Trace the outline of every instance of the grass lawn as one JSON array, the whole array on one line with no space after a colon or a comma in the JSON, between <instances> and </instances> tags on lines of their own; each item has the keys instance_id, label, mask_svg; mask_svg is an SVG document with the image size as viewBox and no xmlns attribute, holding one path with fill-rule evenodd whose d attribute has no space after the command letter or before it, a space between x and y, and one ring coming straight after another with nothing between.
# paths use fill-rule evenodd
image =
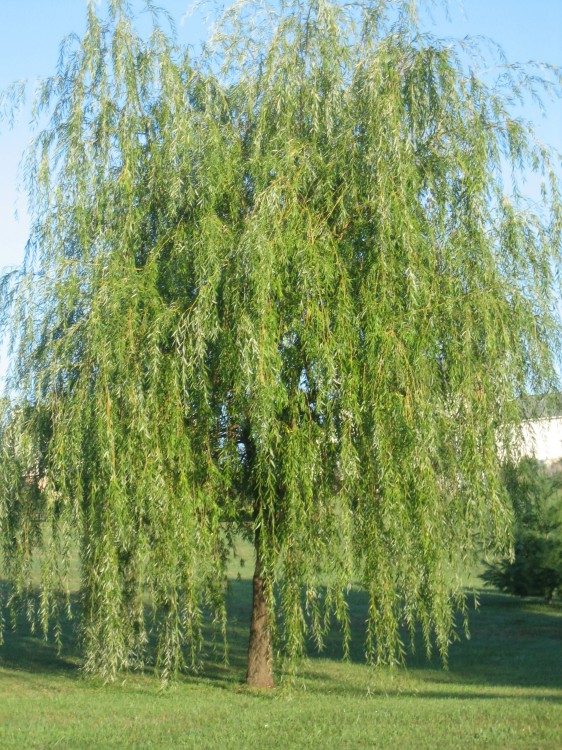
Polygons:
<instances>
[{"instance_id":1,"label":"grass lawn","mask_svg":"<svg viewBox=\"0 0 562 750\"><path fill-rule=\"evenodd\" d=\"M23 623L13 632L7 631L5 645L0 648L0 750L52 748L232 748L238 750L308 748L503 748L511 750L559 750L562 746L562 609L491 593L482 593L479 611L471 613L471 638L452 645L448 672L443 670L437 660L428 664L421 653L410 659L408 669L370 669L363 663L361 625L365 617L364 599L360 592L353 593L351 606L355 635L350 663L339 662L340 643L335 635L322 658L312 656L303 667L297 685L290 690L283 687L266 694L255 694L243 686L250 597L251 565L243 567L241 580L233 576L230 589L231 635L230 666L224 667L209 648L206 669L201 677L185 677L164 691L152 676L127 675L119 684L105 685L82 676L72 645L58 658L53 645L31 635Z\"/></svg>"}]
</instances>

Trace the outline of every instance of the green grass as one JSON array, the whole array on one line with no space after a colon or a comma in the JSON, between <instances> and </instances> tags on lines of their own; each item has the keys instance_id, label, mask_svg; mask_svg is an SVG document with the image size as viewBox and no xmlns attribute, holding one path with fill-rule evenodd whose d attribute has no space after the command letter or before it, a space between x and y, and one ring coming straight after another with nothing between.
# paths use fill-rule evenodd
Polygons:
<instances>
[{"instance_id":1,"label":"green grass","mask_svg":"<svg viewBox=\"0 0 562 750\"><path fill-rule=\"evenodd\" d=\"M421 652L409 660L409 669L370 669L363 662L361 628L365 615L365 600L360 592L353 592L350 604L355 634L350 663L340 662L341 645L336 635L329 639L323 658L310 657L303 666L297 684L290 690L284 686L268 694L253 693L243 686L249 611L251 566L249 562L238 579L233 565L229 599L231 652L229 666L225 668L209 646L204 673L197 677L184 677L165 691L152 676L126 676L118 684L106 685L83 677L71 642L59 657L53 645L31 635L22 621L0 650L0 748L236 748L283 748L487 748L560 750L562 730L562 609L483 592L479 611L470 613L471 638L452 645L448 672L443 670L437 660L428 663Z\"/></svg>"}]
</instances>

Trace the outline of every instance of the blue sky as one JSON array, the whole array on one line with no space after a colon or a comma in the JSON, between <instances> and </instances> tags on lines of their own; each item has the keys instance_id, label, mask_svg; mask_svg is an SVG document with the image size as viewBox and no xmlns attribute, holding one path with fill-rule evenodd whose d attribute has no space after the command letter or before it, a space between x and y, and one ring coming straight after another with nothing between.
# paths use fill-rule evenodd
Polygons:
<instances>
[{"instance_id":1,"label":"blue sky","mask_svg":"<svg viewBox=\"0 0 562 750\"><path fill-rule=\"evenodd\" d=\"M450 21L442 10L434 10L434 23L424 22L426 28L439 36L463 37L467 35L484 35L498 42L511 62L543 61L562 67L562 0L464 0L463 5L457 0L450 0ZM53 73L56 64L60 40L72 31L82 35L85 27L86 0L0 0L0 90L19 78L33 80ZM29 138L27 118L24 113L11 133L0 123L0 269L21 264L29 225L27 218L25 197L17 190L19 160ZM523 114L534 122L540 139L562 151L562 101L546 101L546 114L542 115L538 108L530 106ZM167 9L178 24L179 37L184 42L195 44L206 35L205 23L201 16L185 18L191 0L160 0L159 4ZM5 373L7 357L5 346L0 346L0 384Z\"/></svg>"}]
</instances>

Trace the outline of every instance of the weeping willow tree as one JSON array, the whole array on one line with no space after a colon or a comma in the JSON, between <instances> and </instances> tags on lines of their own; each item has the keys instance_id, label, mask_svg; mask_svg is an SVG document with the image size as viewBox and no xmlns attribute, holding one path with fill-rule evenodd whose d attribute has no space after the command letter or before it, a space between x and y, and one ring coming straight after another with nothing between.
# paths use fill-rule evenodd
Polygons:
<instances>
[{"instance_id":1,"label":"weeping willow tree","mask_svg":"<svg viewBox=\"0 0 562 750\"><path fill-rule=\"evenodd\" d=\"M5 280L2 306L15 350L1 425L0 528L4 565L13 603L30 601L32 557L40 550L41 588L33 616L47 633L60 614L69 550L76 544L81 560L81 622L86 670L108 676L147 662L149 627L158 634L157 662L165 676L199 664L206 612L227 635L225 565L238 534L251 538L256 550L247 680L252 686L272 686L275 649L295 664L311 636L319 648L334 614L341 627L346 652L350 631L345 592L356 581L368 591L365 638L368 662L402 661L410 632L421 629L428 651L436 646L444 659L455 632L455 612L465 606L460 574L482 551L504 552L509 546L510 509L499 471L517 441L520 395L553 388L560 331L555 302L562 224L560 187L551 153L536 141L531 126L510 114L511 102L536 84L530 72L506 65L493 82L480 75L477 51L423 34L409 3L368 0L351 4L322 0L234 5L220 20L212 43L198 57L179 47L157 13L151 34L138 34L126 1L112 0L106 18L91 4L85 37L64 43L57 74L42 84L35 102L39 127L24 170L34 219L24 269ZM518 187L531 171L544 183L540 205L525 201Z\"/></svg>"}]
</instances>

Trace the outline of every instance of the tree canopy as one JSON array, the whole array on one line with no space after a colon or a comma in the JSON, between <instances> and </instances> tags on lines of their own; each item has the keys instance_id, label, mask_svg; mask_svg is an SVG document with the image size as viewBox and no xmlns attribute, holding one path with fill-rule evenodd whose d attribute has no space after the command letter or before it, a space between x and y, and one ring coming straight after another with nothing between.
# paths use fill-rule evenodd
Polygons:
<instances>
[{"instance_id":1,"label":"tree canopy","mask_svg":"<svg viewBox=\"0 0 562 750\"><path fill-rule=\"evenodd\" d=\"M214 37L199 57L179 46L156 10L151 34L139 34L126 0L111 0L107 18L91 2L85 37L64 42L57 73L41 85L36 104L39 127L24 170L34 219L24 269L5 280L2 307L13 334L11 389L1 425L0 528L4 565L17 599L30 590L32 553L43 550L39 619L46 631L57 615L70 547L77 544L81 565L83 643L87 670L109 676L146 660L149 617L159 636L158 663L166 675L199 662L203 612L209 608L225 633L225 563L238 533L257 545L253 632L271 663L271 638L292 663L303 653L309 632L319 645L334 612L347 642L349 631L345 595L353 581L367 589L366 650L368 661L396 661L404 656L403 630L421 627L428 650L435 642L444 659L455 630L455 610L464 606L461 572L484 550L503 552L509 545L510 505L501 480L501 467L516 440L522 394L555 389L560 332L556 306L562 220L555 156L535 139L530 125L511 114L511 102L541 83L525 70L504 64L494 81L482 74L478 48L422 34L410 3L366 0L350 4L327 0L236 3L219 19ZM542 203L529 203L520 192L521 181L532 170L543 180ZM28 491L35 477L42 491Z\"/></svg>"}]
</instances>

